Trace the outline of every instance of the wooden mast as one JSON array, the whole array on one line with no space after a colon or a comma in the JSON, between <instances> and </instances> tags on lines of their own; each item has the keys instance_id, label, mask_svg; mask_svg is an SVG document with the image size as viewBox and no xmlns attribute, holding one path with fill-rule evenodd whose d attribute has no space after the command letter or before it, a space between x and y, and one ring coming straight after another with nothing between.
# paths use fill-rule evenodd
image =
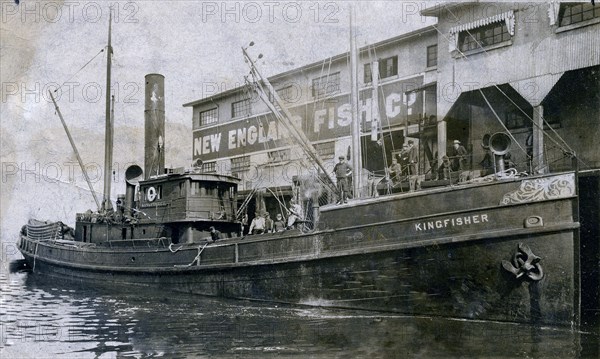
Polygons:
<instances>
[{"instance_id":1,"label":"wooden mast","mask_svg":"<svg viewBox=\"0 0 600 359\"><path fill-rule=\"evenodd\" d=\"M107 49L107 67L106 90L106 104L105 119L106 123L105 130L105 149L104 172L104 184L102 208L104 211L113 209L110 197L111 193L111 189L113 146L113 132L110 113L111 109L111 93L110 89L111 83L111 58L112 54L111 35L112 9L109 9L109 16L108 44Z\"/></svg>"},{"instance_id":2,"label":"wooden mast","mask_svg":"<svg viewBox=\"0 0 600 359\"><path fill-rule=\"evenodd\" d=\"M349 5L350 19L350 47L351 99L352 125L352 157L353 179L353 195L355 199L361 197L362 181L362 160L360 142L360 120L358 112L358 90L357 69L358 57L355 40L355 36L353 26L353 9L352 5Z\"/></svg>"},{"instance_id":3,"label":"wooden mast","mask_svg":"<svg viewBox=\"0 0 600 359\"><path fill-rule=\"evenodd\" d=\"M243 54L251 70L251 74L256 80L256 89L259 96L275 116L285 127L309 157L323 173L327 180L325 184L329 186L332 191L336 191L335 185L325 165L319 156L317 151L301 129L297 127L291 119L291 114L267 78L263 77L244 47L242 47ZM280 107L278 109L270 99L262 85L264 85L276 104ZM253 46L253 41L249 46Z\"/></svg>"},{"instance_id":4,"label":"wooden mast","mask_svg":"<svg viewBox=\"0 0 600 359\"><path fill-rule=\"evenodd\" d=\"M86 169L72 137L64 119L58 106L53 96L51 91L49 91L50 97L55 107L56 112L60 119L77 159L80 166L85 179L89 187L96 204L99 212L101 210L101 206L95 191L89 177Z\"/></svg>"}]
</instances>

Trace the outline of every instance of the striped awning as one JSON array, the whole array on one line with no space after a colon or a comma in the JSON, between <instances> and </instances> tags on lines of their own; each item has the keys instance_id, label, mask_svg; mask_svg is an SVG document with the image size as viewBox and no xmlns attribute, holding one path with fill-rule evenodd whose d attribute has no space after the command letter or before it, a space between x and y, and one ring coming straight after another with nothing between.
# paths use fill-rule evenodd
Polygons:
<instances>
[{"instance_id":1,"label":"striped awning","mask_svg":"<svg viewBox=\"0 0 600 359\"><path fill-rule=\"evenodd\" d=\"M466 31L498 22L505 21L509 33L512 37L514 34L514 27L515 23L514 18L514 12L515 11L511 10L506 12L478 20L465 24L458 25L451 28L449 32L453 35L463 31Z\"/></svg>"}]
</instances>

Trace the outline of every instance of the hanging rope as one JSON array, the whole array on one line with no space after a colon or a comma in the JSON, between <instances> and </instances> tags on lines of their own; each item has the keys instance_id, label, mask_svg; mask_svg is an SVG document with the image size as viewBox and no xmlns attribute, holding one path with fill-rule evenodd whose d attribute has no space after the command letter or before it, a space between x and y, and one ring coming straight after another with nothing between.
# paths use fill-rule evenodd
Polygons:
<instances>
[{"instance_id":1,"label":"hanging rope","mask_svg":"<svg viewBox=\"0 0 600 359\"><path fill-rule=\"evenodd\" d=\"M539 125L519 106L503 91L499 87L498 85L493 85L497 90L523 113L528 120L530 120L533 125L539 128ZM541 117L545 125L547 125L555 136L563 143L566 148L570 153L574 153L574 152L562 137L549 125L542 115ZM468 29L464 31L470 36L472 40L476 42L479 47L485 54L490 54L476 37L472 35ZM443 33L439 29L436 25L433 25L434 29L446 40L450 43L454 43L454 40L449 38ZM459 46L453 48L467 61L473 61L468 57L460 50ZM449 7L445 6L445 8L449 13L457 22L459 19L452 11ZM561 144L550 136L547 137L558 146L564 148L562 144ZM543 128L540 129L543 131ZM509 134L508 130L506 130Z\"/></svg>"},{"instance_id":2,"label":"hanging rope","mask_svg":"<svg viewBox=\"0 0 600 359\"><path fill-rule=\"evenodd\" d=\"M101 49L99 52L86 63L76 72L69 78L61 84L58 88L54 90L55 93L61 88L68 82L72 79L89 64L99 55L104 52L104 49Z\"/></svg>"},{"instance_id":3,"label":"hanging rope","mask_svg":"<svg viewBox=\"0 0 600 359\"><path fill-rule=\"evenodd\" d=\"M526 150L518 143L512 134L507 128L502 120L501 120L496 112L481 89L478 89L478 90L482 96L488 106L498 121L505 131L506 134L510 137L512 141L516 143L519 148L526 154L527 154Z\"/></svg>"}]
</instances>

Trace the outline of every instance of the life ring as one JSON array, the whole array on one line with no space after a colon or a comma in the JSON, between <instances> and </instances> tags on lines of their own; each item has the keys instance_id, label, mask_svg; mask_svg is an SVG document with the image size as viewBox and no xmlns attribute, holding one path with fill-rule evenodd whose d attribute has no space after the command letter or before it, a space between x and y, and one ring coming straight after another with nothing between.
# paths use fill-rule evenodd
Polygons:
<instances>
[{"instance_id":1,"label":"life ring","mask_svg":"<svg viewBox=\"0 0 600 359\"><path fill-rule=\"evenodd\" d=\"M153 202L156 199L157 195L156 189L153 187L149 187L147 191L147 199L149 202Z\"/></svg>"}]
</instances>

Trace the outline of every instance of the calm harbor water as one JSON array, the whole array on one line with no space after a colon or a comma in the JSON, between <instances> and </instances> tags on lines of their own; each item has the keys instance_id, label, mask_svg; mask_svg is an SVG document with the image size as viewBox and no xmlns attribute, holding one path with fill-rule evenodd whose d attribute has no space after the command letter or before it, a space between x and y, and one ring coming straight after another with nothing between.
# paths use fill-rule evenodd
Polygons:
<instances>
[{"instance_id":1,"label":"calm harbor water","mask_svg":"<svg viewBox=\"0 0 600 359\"><path fill-rule=\"evenodd\" d=\"M35 274L24 272L10 273L8 264L3 261L0 272L0 358L88 358L149 357L194 358L200 357L249 358L287 357L296 358L507 358L595 358L599 356L598 332L590 333L573 331L568 328L534 327L520 324L494 323L405 316L368 312L285 306L261 303L210 298L148 289L113 287L109 283L101 288L78 283L60 282Z\"/></svg>"}]
</instances>

